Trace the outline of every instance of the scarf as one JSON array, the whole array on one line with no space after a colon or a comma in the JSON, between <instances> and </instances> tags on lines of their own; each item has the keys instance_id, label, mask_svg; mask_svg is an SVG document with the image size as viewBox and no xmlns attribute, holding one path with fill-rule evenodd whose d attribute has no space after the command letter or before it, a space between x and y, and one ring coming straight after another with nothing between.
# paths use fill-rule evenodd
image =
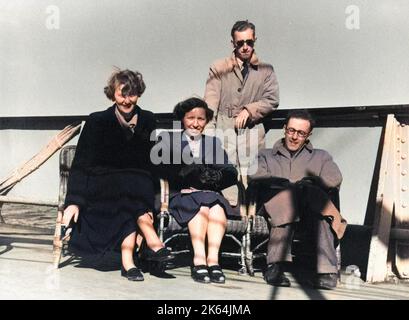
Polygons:
<instances>
[{"instance_id":1,"label":"scarf","mask_svg":"<svg viewBox=\"0 0 409 320\"><path fill-rule=\"evenodd\" d=\"M136 127L138 117L137 113L134 113L130 120L126 120L124 116L120 113L117 106L115 108L115 114L119 123L121 127L125 133L126 139L129 140L133 137L134 131L135 125Z\"/></svg>"}]
</instances>

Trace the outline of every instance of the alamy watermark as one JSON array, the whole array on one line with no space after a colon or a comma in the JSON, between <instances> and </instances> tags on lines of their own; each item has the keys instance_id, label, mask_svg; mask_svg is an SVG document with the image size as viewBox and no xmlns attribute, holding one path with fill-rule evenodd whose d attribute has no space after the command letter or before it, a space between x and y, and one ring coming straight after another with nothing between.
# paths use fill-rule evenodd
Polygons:
<instances>
[{"instance_id":1,"label":"alamy watermark","mask_svg":"<svg viewBox=\"0 0 409 320\"><path fill-rule=\"evenodd\" d=\"M60 29L60 10L58 6L54 5L50 5L46 7L45 12L47 16L46 15L45 25L48 30L56 30Z\"/></svg>"},{"instance_id":2,"label":"alamy watermark","mask_svg":"<svg viewBox=\"0 0 409 320\"><path fill-rule=\"evenodd\" d=\"M358 6L356 5L350 5L346 7L345 12L346 15L345 26L348 30L359 30L360 28L360 10Z\"/></svg>"},{"instance_id":3,"label":"alamy watermark","mask_svg":"<svg viewBox=\"0 0 409 320\"><path fill-rule=\"evenodd\" d=\"M182 140L187 140L180 126L180 122L173 122L173 129L168 131L163 131L157 136L154 131L150 136L151 141L157 141L150 154L151 162L156 165L167 165L171 164L175 165L184 164L225 164L229 163L234 164L248 164L247 174L250 175L256 173L259 138L259 134L258 130L251 130L247 129L238 131L234 129L215 129L214 132L215 139L203 139L204 146L200 145L202 150L205 150L205 154L200 157L191 153L191 148L188 143L182 143Z\"/></svg>"},{"instance_id":4,"label":"alamy watermark","mask_svg":"<svg viewBox=\"0 0 409 320\"><path fill-rule=\"evenodd\" d=\"M45 277L44 284L46 289L49 290L56 290L60 289L60 273L58 269L51 265L49 265L45 270Z\"/></svg>"}]
</instances>

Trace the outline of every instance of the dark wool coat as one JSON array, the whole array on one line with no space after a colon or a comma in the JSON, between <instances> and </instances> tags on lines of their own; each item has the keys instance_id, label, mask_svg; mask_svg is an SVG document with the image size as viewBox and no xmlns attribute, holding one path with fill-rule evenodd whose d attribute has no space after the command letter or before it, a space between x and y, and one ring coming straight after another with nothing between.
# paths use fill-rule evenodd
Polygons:
<instances>
[{"instance_id":1,"label":"dark wool coat","mask_svg":"<svg viewBox=\"0 0 409 320\"><path fill-rule=\"evenodd\" d=\"M132 138L128 140L116 117L115 105L104 111L92 113L87 120L80 136L68 181L67 192L65 206L73 204L80 206L79 222L72 235L70 245L74 249L87 253L102 253L108 250L118 249L124 238L136 230L136 220L138 216L154 208L154 185L150 172L152 168L149 155L153 142L150 141L150 136L156 125L153 113L145 111L136 105L138 120Z\"/></svg>"}]
</instances>

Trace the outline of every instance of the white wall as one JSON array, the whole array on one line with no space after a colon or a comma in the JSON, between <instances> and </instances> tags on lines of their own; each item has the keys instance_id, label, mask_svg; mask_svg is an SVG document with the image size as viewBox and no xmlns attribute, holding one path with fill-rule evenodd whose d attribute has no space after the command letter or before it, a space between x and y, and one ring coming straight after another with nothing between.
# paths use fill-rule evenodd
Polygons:
<instances>
[{"instance_id":1,"label":"white wall","mask_svg":"<svg viewBox=\"0 0 409 320\"><path fill-rule=\"evenodd\" d=\"M156 112L169 112L178 101L194 93L202 95L209 65L213 60L231 54L230 30L235 20L247 18L256 24L258 41L255 46L259 56L275 66L281 88L281 108L303 107L395 104L409 102L409 31L409 2L405 0L254 0L210 0L206 1L194 0L125 0L119 1L97 0L0 0L0 116L13 115L60 115L87 114L95 110L105 108L109 103L102 90L113 66L136 69L142 72L146 79L147 90L140 102L141 106ZM359 10L359 29L350 30L346 26L353 16L345 11L350 5Z\"/></svg>"},{"instance_id":2,"label":"white wall","mask_svg":"<svg viewBox=\"0 0 409 320\"><path fill-rule=\"evenodd\" d=\"M0 130L0 150L1 154L0 161L0 181L6 178L15 170L28 161L42 149L46 146L49 141L58 133L58 131L44 130ZM57 201L59 190L59 169L58 165L59 155L58 151L38 169L29 175L20 182L16 184L14 188L7 194L10 196L17 196L44 200ZM72 144L76 144L77 137L72 140Z\"/></svg>"}]
</instances>

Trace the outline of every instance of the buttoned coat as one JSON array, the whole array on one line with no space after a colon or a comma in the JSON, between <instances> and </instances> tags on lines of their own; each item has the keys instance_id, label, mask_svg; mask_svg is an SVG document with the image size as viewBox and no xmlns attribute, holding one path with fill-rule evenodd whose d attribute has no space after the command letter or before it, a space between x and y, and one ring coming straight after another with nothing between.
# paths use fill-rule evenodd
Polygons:
<instances>
[{"instance_id":1,"label":"buttoned coat","mask_svg":"<svg viewBox=\"0 0 409 320\"><path fill-rule=\"evenodd\" d=\"M137 106L135 108L138 119L133 135L129 138L119 122L115 114L115 104L104 111L92 113L87 119L80 136L69 175L65 203L65 207L74 204L80 208L78 222L74 226L69 243L70 250L80 255L96 254L103 256L107 251L119 250L124 239L137 230L136 218L154 209L154 179L151 173L153 169L149 156L153 142L149 139L156 126L154 114Z\"/></svg>"},{"instance_id":2,"label":"buttoned coat","mask_svg":"<svg viewBox=\"0 0 409 320\"><path fill-rule=\"evenodd\" d=\"M247 75L244 80L236 59L234 55L214 62L211 66L207 80L204 98L208 105L214 112L214 118L209 123L206 128L207 130L216 128L221 129L234 129L235 118L244 107L250 114L247 127L251 128L255 127L258 131L259 142L258 143L260 148L264 147L265 130L260 122L278 107L279 103L279 90L277 78L272 65L260 62L255 53L253 53ZM228 151L229 158L231 157Z\"/></svg>"},{"instance_id":3,"label":"buttoned coat","mask_svg":"<svg viewBox=\"0 0 409 320\"><path fill-rule=\"evenodd\" d=\"M342 181L342 175L337 165L333 160L331 155L327 151L319 149L314 149L310 141L308 142L291 157L290 152L284 147L284 139L281 139L275 143L272 149L264 149L260 151L257 157L252 165L256 165L257 169L255 173L249 176L249 181L272 177L288 179L291 184L310 176L320 178L327 188L340 188ZM290 192L282 192L272 198L264 204L265 211L273 218L272 225L277 226L293 222L297 220L297 214L292 207L292 201ZM332 203L328 203L324 208L320 208L321 214L333 217L332 227L339 239L343 236L346 226L346 222Z\"/></svg>"},{"instance_id":4,"label":"buttoned coat","mask_svg":"<svg viewBox=\"0 0 409 320\"><path fill-rule=\"evenodd\" d=\"M294 183L308 176L319 176L328 188L340 188L342 181L342 175L340 169L334 161L332 157L327 151L319 149L314 149L312 143L308 142L291 157L290 152L285 148L283 138L275 143L272 149L264 149L260 151L254 164L258 166L255 173L248 178L254 180L260 177L275 177L288 179L290 182Z\"/></svg>"},{"instance_id":5,"label":"buttoned coat","mask_svg":"<svg viewBox=\"0 0 409 320\"><path fill-rule=\"evenodd\" d=\"M159 135L158 142L153 148L151 152L153 163L159 165L157 168L160 176L168 179L172 185L171 192L171 197L182 189L192 187L186 184L185 177L180 173L187 167L192 167L195 165L209 166L216 170L220 171L222 175L220 188L223 189L237 183L237 171L229 161L227 155L223 149L219 139L211 136L202 135L200 145L200 149L198 157L194 157L186 139L184 139L182 133L164 132Z\"/></svg>"}]
</instances>

